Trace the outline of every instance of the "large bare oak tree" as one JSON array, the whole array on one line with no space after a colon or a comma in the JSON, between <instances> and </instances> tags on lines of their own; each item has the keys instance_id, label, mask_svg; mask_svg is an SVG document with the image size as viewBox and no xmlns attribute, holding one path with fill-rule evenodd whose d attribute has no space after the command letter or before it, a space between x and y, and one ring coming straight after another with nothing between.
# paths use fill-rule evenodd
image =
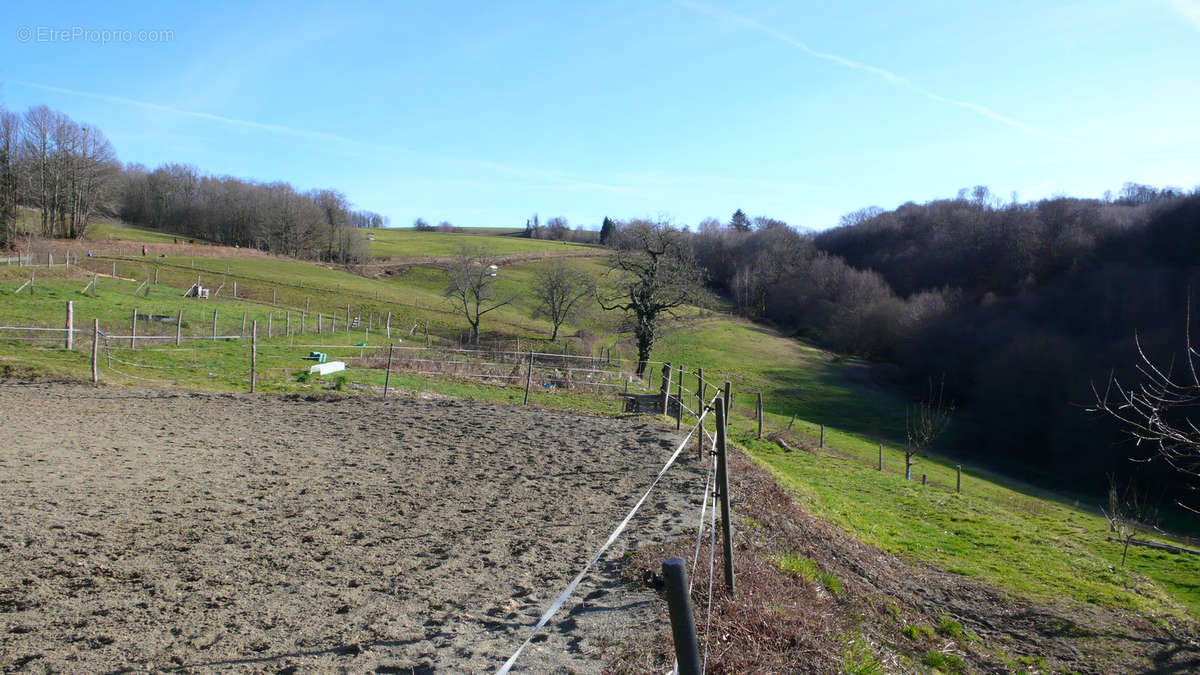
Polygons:
<instances>
[{"instance_id":1,"label":"large bare oak tree","mask_svg":"<svg viewBox=\"0 0 1200 675\"><path fill-rule=\"evenodd\" d=\"M616 250L611 260L611 269L619 274L618 285L620 292L608 298L599 298L600 305L607 310L623 310L635 321L634 331L638 350L637 376L644 376L663 315L680 306L700 301L704 295L702 270L697 263L688 238L665 222L633 220L620 229L616 237Z\"/></svg>"}]
</instances>

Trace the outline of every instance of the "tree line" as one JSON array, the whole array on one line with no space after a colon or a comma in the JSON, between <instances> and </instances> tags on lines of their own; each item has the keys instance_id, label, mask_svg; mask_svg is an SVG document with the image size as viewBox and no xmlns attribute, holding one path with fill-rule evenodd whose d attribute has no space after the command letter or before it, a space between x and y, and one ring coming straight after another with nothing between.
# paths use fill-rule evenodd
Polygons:
<instances>
[{"instance_id":1,"label":"tree line","mask_svg":"<svg viewBox=\"0 0 1200 675\"><path fill-rule=\"evenodd\" d=\"M109 189L120 168L111 145L100 130L90 125L77 123L64 114L43 106L33 106L21 116L0 106L0 248L9 245L17 236L18 206L24 205L37 209L39 217L37 234L47 237L77 237L82 235L92 214L104 210L111 195Z\"/></svg>"},{"instance_id":2,"label":"tree line","mask_svg":"<svg viewBox=\"0 0 1200 675\"><path fill-rule=\"evenodd\" d=\"M121 165L111 144L97 127L72 121L66 114L38 105L19 115L0 106L0 249L13 245L18 235L19 207L34 209L39 219L36 234L47 237L81 238L94 215L116 216L138 226L227 245L249 247L300 258L359 264L367 259L367 247L360 230L388 226L387 218L373 212L354 208L343 193L328 188L301 192L284 182L266 183L204 173L191 165L167 163L153 170L139 164Z\"/></svg>"},{"instance_id":3,"label":"tree line","mask_svg":"<svg viewBox=\"0 0 1200 675\"><path fill-rule=\"evenodd\" d=\"M1172 355L1184 354L1191 293L1200 286L1200 192L1132 184L1103 199L1054 198L1025 203L1000 201L984 187L961 191L956 198L902 206L890 211L872 207L845 216L839 227L809 236L772 219L705 221L692 236L695 252L711 288L729 297L739 312L835 349L890 365L876 369L917 398L930 381L940 382L960 413L953 450L966 459L1059 487L1102 493L1111 474L1134 480L1161 502L1181 501L1189 489L1160 456L1130 443L1126 430L1111 417L1094 414L1096 392L1113 376L1125 382L1140 381L1138 343L1152 362L1170 365Z\"/></svg>"}]
</instances>

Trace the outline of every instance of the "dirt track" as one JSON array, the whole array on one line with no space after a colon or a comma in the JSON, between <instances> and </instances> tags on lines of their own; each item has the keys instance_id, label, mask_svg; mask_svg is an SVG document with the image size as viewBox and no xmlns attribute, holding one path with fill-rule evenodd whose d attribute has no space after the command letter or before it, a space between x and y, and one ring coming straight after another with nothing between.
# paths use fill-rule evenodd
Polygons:
<instances>
[{"instance_id":1,"label":"dirt track","mask_svg":"<svg viewBox=\"0 0 1200 675\"><path fill-rule=\"evenodd\" d=\"M106 671L128 668L262 671L486 672L495 669L524 639L537 617L600 545L664 463L678 440L645 423L456 401L311 401L273 397L199 395L65 385L0 385L0 670ZM678 536L691 524L703 480L694 459L673 468L609 555L517 665L520 672L599 671L598 640L638 640L631 627L660 617L659 599L618 583L614 562L627 548Z\"/></svg>"}]
</instances>

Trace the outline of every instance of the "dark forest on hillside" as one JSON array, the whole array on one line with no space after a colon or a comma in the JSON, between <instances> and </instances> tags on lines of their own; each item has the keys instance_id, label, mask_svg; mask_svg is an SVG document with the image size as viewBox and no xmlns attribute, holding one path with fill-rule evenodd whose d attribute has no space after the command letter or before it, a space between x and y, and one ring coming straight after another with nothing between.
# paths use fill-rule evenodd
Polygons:
<instances>
[{"instance_id":1,"label":"dark forest on hillside","mask_svg":"<svg viewBox=\"0 0 1200 675\"><path fill-rule=\"evenodd\" d=\"M1142 463L1131 460L1153 457L1153 448L1136 446L1111 419L1086 410L1095 403L1093 384L1102 390L1111 375L1136 383L1137 336L1149 357L1163 366L1183 363L1190 288L1200 292L1200 196L1128 183L1117 197L1104 200L1057 198L1031 203L997 204L983 188L955 199L904 205L892 211L868 208L845 217L842 226L808 237L770 219L758 219L755 229L705 222L693 240L714 289L729 295L741 313L813 339L829 348L890 364L892 379L918 397L930 381L945 382L946 394L961 410L953 443L947 449L964 459L1085 495L1105 493L1111 476L1163 501L1196 502L1184 478L1157 460Z\"/></svg>"}]
</instances>

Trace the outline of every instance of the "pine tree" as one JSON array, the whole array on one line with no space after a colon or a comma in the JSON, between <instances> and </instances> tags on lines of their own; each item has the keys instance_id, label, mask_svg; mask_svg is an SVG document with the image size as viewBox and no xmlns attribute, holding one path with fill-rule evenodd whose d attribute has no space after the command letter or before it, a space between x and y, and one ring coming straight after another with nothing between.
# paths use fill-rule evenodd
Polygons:
<instances>
[{"instance_id":1,"label":"pine tree","mask_svg":"<svg viewBox=\"0 0 1200 675\"><path fill-rule=\"evenodd\" d=\"M616 228L615 223L610 218L606 216L603 221L599 237L599 243L602 245L610 245L612 236L614 235Z\"/></svg>"},{"instance_id":2,"label":"pine tree","mask_svg":"<svg viewBox=\"0 0 1200 675\"><path fill-rule=\"evenodd\" d=\"M733 214L729 225L732 229L743 232L751 231L751 222L744 212L739 208Z\"/></svg>"}]
</instances>

